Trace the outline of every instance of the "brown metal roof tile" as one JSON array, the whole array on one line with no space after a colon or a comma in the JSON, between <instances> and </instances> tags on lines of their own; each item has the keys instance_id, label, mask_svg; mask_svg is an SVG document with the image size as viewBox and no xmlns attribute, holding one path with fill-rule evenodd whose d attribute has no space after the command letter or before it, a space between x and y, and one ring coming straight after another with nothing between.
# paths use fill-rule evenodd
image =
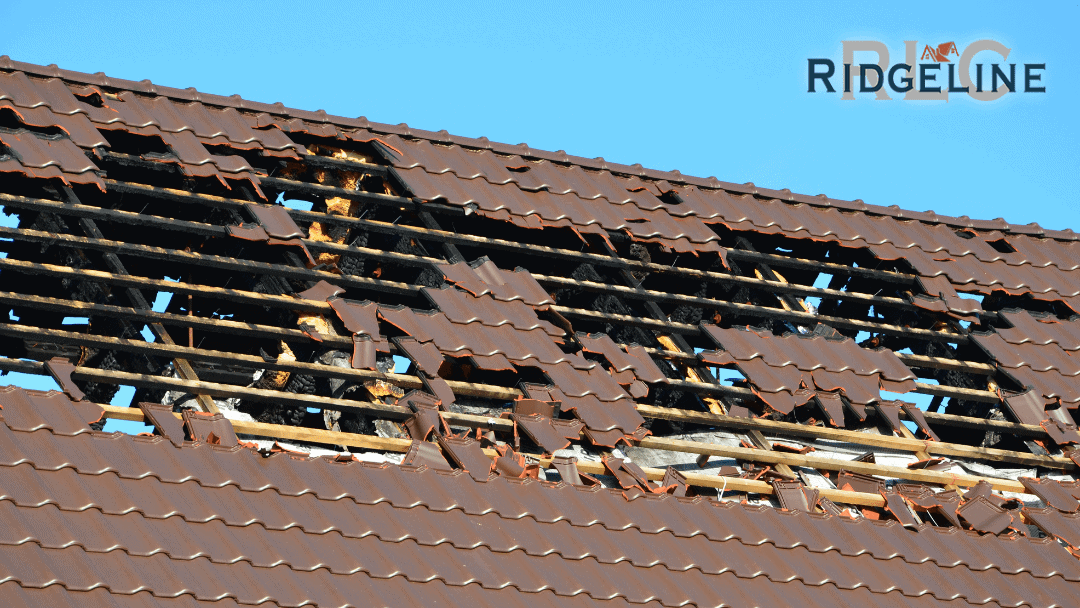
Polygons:
<instances>
[{"instance_id":1,"label":"brown metal roof tile","mask_svg":"<svg viewBox=\"0 0 1080 608\"><path fill-rule=\"evenodd\" d=\"M570 445L570 441L551 423L553 419L535 414L530 415L510 414L515 423L544 453L553 454L558 450L566 448Z\"/></svg>"},{"instance_id":2,"label":"brown metal roof tile","mask_svg":"<svg viewBox=\"0 0 1080 608\"><path fill-rule=\"evenodd\" d=\"M418 467L422 465L435 470L452 471L453 467L447 463L438 445L427 441L414 440L410 446L401 463L404 466L413 466Z\"/></svg>"},{"instance_id":3,"label":"brown metal roof tile","mask_svg":"<svg viewBox=\"0 0 1080 608\"><path fill-rule=\"evenodd\" d=\"M596 363L587 361L579 355L569 355L560 350L545 331L540 327L524 332L508 324L491 327L478 322L462 324L452 322L441 312L422 312L403 307L379 306L378 311L380 316L389 323L420 342L433 342L444 355L454 357L472 357L481 368L496 370L512 370L511 361L519 365L537 366L547 371L564 366L582 369L596 368L607 376Z\"/></svg>"},{"instance_id":4,"label":"brown metal roof tile","mask_svg":"<svg viewBox=\"0 0 1080 608\"><path fill-rule=\"evenodd\" d=\"M848 337L841 340L829 339L819 336L802 336L795 334L776 336L770 333L733 328L725 329L709 324L701 324L703 328L710 337L739 361L746 361L761 357L771 368L792 365L803 371L822 369L837 373L850 370L859 375L881 374L885 378L897 382L916 379L915 374L903 364L892 351L884 348L870 349L860 347Z\"/></svg>"},{"instance_id":5,"label":"brown metal roof tile","mask_svg":"<svg viewBox=\"0 0 1080 608\"><path fill-rule=\"evenodd\" d=\"M184 409L182 416L187 434L192 440L224 447L238 446L238 441L230 421L220 413L212 414Z\"/></svg>"},{"instance_id":6,"label":"brown metal roof tile","mask_svg":"<svg viewBox=\"0 0 1080 608\"><path fill-rule=\"evenodd\" d=\"M502 270L485 257L471 264L461 262L454 264L444 264L437 266L448 280L477 297L487 294L500 301L510 301L519 300L530 306L543 306L555 303L550 296L536 281L528 271L520 268L513 272Z\"/></svg>"},{"instance_id":7,"label":"brown metal roof tile","mask_svg":"<svg viewBox=\"0 0 1080 608\"><path fill-rule=\"evenodd\" d=\"M885 490L884 483L874 477L842 470L838 472L836 487L842 489L849 486L858 492L878 494Z\"/></svg>"},{"instance_id":8,"label":"brown metal roof tile","mask_svg":"<svg viewBox=\"0 0 1080 608\"><path fill-rule=\"evenodd\" d=\"M5 101L0 103L0 111L6 110L11 113L18 122L26 127L47 128L57 128L65 132L74 144L83 148L108 147L109 143L91 123L85 115L80 113L71 115L55 114L46 106L40 106L32 108L19 108Z\"/></svg>"},{"instance_id":9,"label":"brown metal roof tile","mask_svg":"<svg viewBox=\"0 0 1080 608\"><path fill-rule=\"evenodd\" d=\"M0 409L5 424L12 429L24 432L30 432L40 429L47 429L57 435L73 435L92 432L88 424L98 422L103 414L101 407L93 403L85 401L73 401L65 394L54 391L28 391L9 386L0 388L0 401L8 406Z\"/></svg>"},{"instance_id":10,"label":"brown metal roof tile","mask_svg":"<svg viewBox=\"0 0 1080 608\"><path fill-rule=\"evenodd\" d=\"M828 392L824 391L817 391L815 395L816 400L822 410L827 415L827 420L832 426L841 427L845 426L843 401L839 393Z\"/></svg>"},{"instance_id":11,"label":"brown metal roof tile","mask_svg":"<svg viewBox=\"0 0 1080 608\"><path fill-rule=\"evenodd\" d=\"M373 302L359 302L338 298L331 298L328 302L348 331L355 335L368 336L380 352L389 352L389 346L387 340L380 333L377 314L378 305Z\"/></svg>"},{"instance_id":12,"label":"brown metal roof tile","mask_svg":"<svg viewBox=\"0 0 1080 608\"><path fill-rule=\"evenodd\" d=\"M814 512L816 507L819 493L816 489L807 488L801 481L793 481L773 480L771 483L782 508L807 512Z\"/></svg>"},{"instance_id":13,"label":"brown metal roof tile","mask_svg":"<svg viewBox=\"0 0 1080 608\"><path fill-rule=\"evenodd\" d=\"M997 361L998 365L1007 368L1028 368L1040 372L1054 371L1063 376L1072 377L1080 375L1080 363L1055 344L1038 345L1033 343L1011 344L1002 339L1002 335L992 332L971 332L972 340Z\"/></svg>"},{"instance_id":14,"label":"brown metal roof tile","mask_svg":"<svg viewBox=\"0 0 1080 608\"><path fill-rule=\"evenodd\" d=\"M485 455L479 443L470 438L459 438L436 435L436 439L443 450L458 466L467 472L478 481L486 481L495 469L495 461Z\"/></svg>"},{"instance_id":15,"label":"brown metal roof tile","mask_svg":"<svg viewBox=\"0 0 1080 608\"><path fill-rule=\"evenodd\" d=\"M345 293L345 290L338 286L329 283L321 279L312 287L295 295L303 299L321 301L325 301Z\"/></svg>"},{"instance_id":16,"label":"brown metal roof tile","mask_svg":"<svg viewBox=\"0 0 1080 608\"><path fill-rule=\"evenodd\" d=\"M250 214L256 218L259 223L266 231L268 235L274 238L285 240L296 238L306 238L305 234L295 223L285 207L267 205L250 204L245 205Z\"/></svg>"},{"instance_id":17,"label":"brown metal roof tile","mask_svg":"<svg viewBox=\"0 0 1080 608\"><path fill-rule=\"evenodd\" d=\"M899 484L896 489L910 504L918 509L931 512L930 518L934 513L942 517L953 525L959 528L961 524L955 510L961 505L961 498L959 493L954 490L939 492L935 492L926 486L911 484Z\"/></svg>"},{"instance_id":18,"label":"brown metal roof tile","mask_svg":"<svg viewBox=\"0 0 1080 608\"><path fill-rule=\"evenodd\" d=\"M1076 378L1062 375L1055 370L1040 372L1027 367L1014 368L1016 369L999 368L999 371L1014 379L1020 386L1033 387L1041 398L1051 401L1060 400L1062 406L1074 411L1080 405L1080 390L1076 385Z\"/></svg>"},{"instance_id":19,"label":"brown metal roof tile","mask_svg":"<svg viewBox=\"0 0 1080 608\"><path fill-rule=\"evenodd\" d=\"M1020 477L1019 480L1030 493L1036 495L1048 505L1064 512L1073 513L1080 509L1080 503L1074 493L1055 480L1049 479L1036 479L1028 477Z\"/></svg>"},{"instance_id":20,"label":"brown metal roof tile","mask_svg":"<svg viewBox=\"0 0 1080 608\"><path fill-rule=\"evenodd\" d=\"M885 498L886 502L885 508L890 513L905 527L916 529L923 524L921 523L912 511L904 497L900 494L894 491L882 491L881 495Z\"/></svg>"},{"instance_id":21,"label":"brown metal roof tile","mask_svg":"<svg viewBox=\"0 0 1080 608\"><path fill-rule=\"evenodd\" d=\"M437 376L440 368L445 360L433 342L420 343L415 338L394 338L394 341L405 356L415 363L418 369L430 376Z\"/></svg>"},{"instance_id":22,"label":"brown metal roof tile","mask_svg":"<svg viewBox=\"0 0 1080 608\"><path fill-rule=\"evenodd\" d=\"M1041 397L1033 388L1021 393L1003 392L1003 404L1016 420L1024 424L1037 425L1047 418L1046 400Z\"/></svg>"},{"instance_id":23,"label":"brown metal roof tile","mask_svg":"<svg viewBox=\"0 0 1080 608\"><path fill-rule=\"evenodd\" d=\"M101 183L94 172L99 168L69 139L57 137L48 138L40 137L27 131L0 133L0 140L17 158L23 167L40 170L54 165L64 173L66 179L77 181L91 180L95 183ZM89 175L81 177L85 172Z\"/></svg>"},{"instance_id":24,"label":"brown metal roof tile","mask_svg":"<svg viewBox=\"0 0 1080 608\"><path fill-rule=\"evenodd\" d=\"M168 439L175 444L179 444L186 440L186 432L184 420L174 415L172 406L154 403L140 402L138 406L145 416L147 420L157 431L162 436Z\"/></svg>"},{"instance_id":25,"label":"brown metal roof tile","mask_svg":"<svg viewBox=\"0 0 1080 608\"><path fill-rule=\"evenodd\" d=\"M1060 540L1073 549L1080 548L1080 514L1072 513L1064 513L1057 509L1050 507L1039 509L1023 507L1023 515L1049 536Z\"/></svg>"},{"instance_id":26,"label":"brown metal roof tile","mask_svg":"<svg viewBox=\"0 0 1080 608\"><path fill-rule=\"evenodd\" d=\"M1011 344L1027 344L1044 345L1055 344L1060 348L1068 352L1080 351L1080 323L1075 320L1065 321L1049 315L1037 315L1021 310L1002 310L997 314L1008 321L1013 326L1008 328L997 327L995 330L1003 340Z\"/></svg>"},{"instance_id":27,"label":"brown metal roof tile","mask_svg":"<svg viewBox=\"0 0 1080 608\"><path fill-rule=\"evenodd\" d=\"M75 370L75 365L68 360L62 357L54 357L44 362L45 370L54 380L59 385L63 391L75 401L81 401L85 399L85 395L81 389L72 380L71 375Z\"/></svg>"},{"instance_id":28,"label":"brown metal roof tile","mask_svg":"<svg viewBox=\"0 0 1080 608\"><path fill-rule=\"evenodd\" d=\"M641 346L631 347L626 351L621 350L606 334L590 334L578 333L576 337L583 346L584 351L603 355L618 373L632 369L635 376L646 382L653 383L665 381L666 377Z\"/></svg>"},{"instance_id":29,"label":"brown metal roof tile","mask_svg":"<svg viewBox=\"0 0 1080 608\"><path fill-rule=\"evenodd\" d=\"M984 497L980 496L966 502L957 509L957 514L977 531L993 534L999 534L1005 531L1013 522L1013 517L1008 513Z\"/></svg>"},{"instance_id":30,"label":"brown metal roof tile","mask_svg":"<svg viewBox=\"0 0 1080 608\"><path fill-rule=\"evenodd\" d=\"M801 535L798 530L803 529L797 522L793 521L789 524L778 527L763 526L770 518L776 518L776 512L769 509L762 510L748 509L734 505L725 505L721 507L725 509L720 519L709 517L692 521L677 517L671 517L676 514L670 510L677 507L681 509L698 509L707 506L696 503L674 503L667 501L655 504L647 501L643 504L638 501L627 503L620 498L611 497L615 500L602 500L597 504L596 499L602 499L604 495L594 496L588 502L595 503L592 513L580 512L581 519L579 524L588 526L587 522L595 522L596 515L604 513L611 507L617 507L621 505L631 505L627 507L618 507L630 514L631 511L638 512L636 516L639 520L639 525L646 525L641 531L654 530L653 526L657 526L652 534L658 533L666 527L663 522L667 521L666 528L674 525L678 527L672 531L681 536L689 536L699 534L704 531L708 537L720 540L730 538L731 533L713 529L718 523L732 531L743 531L744 538L742 542L752 545L757 545L761 543L753 536L755 530L763 531L767 528L773 530L774 542L779 542L786 546L795 547L801 542L797 540ZM407 507L416 504L415 500L403 495L397 496L397 490L407 489L412 492L419 492L426 493L431 497L443 496L452 500L459 500L458 504L465 508L465 512L472 512L473 508L469 505L472 501L469 493L463 494L456 492L446 493L453 485L442 485L443 478L431 473L424 476L430 482L426 483L402 483L405 479L390 481L402 475L408 476L417 474L398 470L397 467L366 467L353 463L346 465L328 465L346 471L363 472L374 476L367 485L361 485L357 489L381 491L395 489L394 496L392 504L407 510L402 511L407 519L401 521L415 522L417 514ZM156 494L152 489L159 485L162 489L157 495L162 497L171 496L178 490L187 492L203 486L192 484L185 484L181 486L171 486L177 489L163 490L171 484L163 484L156 477L150 476L141 480L131 479L126 483L141 484L151 492L123 491L108 491L107 487L98 487L95 483L88 487L95 491L99 490L103 492L102 498L106 498L111 502L116 502L115 506L110 508L124 509L119 512L130 512L130 508L123 507L122 503L138 497L144 497L148 499ZM802 536L802 542L825 543L817 550L826 552L823 557L827 557L830 545L835 551L837 542L848 542L839 540L843 538L855 539L860 537L859 546L864 542L871 547L876 547L875 551L893 551L893 543L886 542L885 537L873 542L866 534L876 534L887 533L891 528L853 522L860 526L851 530L854 536L846 537L822 537L818 540L810 540L815 537ZM274 508L262 501L244 501L235 503L235 508L226 508L221 511L223 517L234 519L237 525L242 526L246 529L257 530L261 528L248 526L248 522L258 520L258 518L253 519L251 515L246 515L245 511L252 509L266 510L266 514L277 513L276 517L282 522L269 528L280 529L292 528L296 525L290 515ZM329 498L312 503L305 500L306 508L296 512L296 516L308 519L317 516L320 510L326 508L337 509L341 501L330 499ZM539 507L546 502L537 500L541 494L555 489L533 485L531 486L518 486L518 491L532 489L527 494L519 497L522 505L528 504ZM644 507L661 507L666 514L670 511L670 515L662 516L652 524L645 524L650 518L640 509L639 504ZM512 515L515 511L511 505L500 500L500 511L512 521L526 523L530 522L532 518L522 518L516 515ZM559 503L558 511L564 516L579 517L574 515L575 511L572 507L572 501L565 500L575 495L571 493L566 495ZM485 529L472 526L434 526L430 528L437 534L443 535L446 530L480 530ZM429 509L422 509L423 513L430 513L432 517L443 511L448 514L461 512L456 509L446 509L438 507L434 504L429 502ZM294 459L277 457L277 458L266 459L266 463L273 462L294 466L301 466L303 461L298 461ZM198 491L207 493L236 492L236 489L230 486L224 486L220 488L209 487ZM386 534L394 534L388 528L392 530L391 526L382 525L370 522L365 525L372 525L376 527L368 529L379 531ZM621 529L624 524L603 514L603 519L607 520L606 526L615 526L612 531ZM504 486L490 486L491 482L475 486L476 490L486 494L489 487L494 491ZM23 483L16 486L18 492L27 492L36 487L36 483ZM1001 554L1008 555L1020 555L1025 545L1016 545L1017 552L1001 551L993 553L995 555ZM375 505L383 502L386 498L378 499L374 498L379 494L373 494L363 504ZM183 504L196 508L200 505L210 506L205 500L192 501L188 500ZM340 517L335 519L342 524L355 525L351 523L357 521L355 517ZM551 550L538 547L528 552L532 554L544 555ZM787 568L795 564L808 564L806 557L797 557ZM686 528L684 522L690 524L708 524L707 529L695 528ZM732 557L732 564L738 564L746 560L739 554ZM369 532L362 532L363 529L348 533L352 536L365 537ZM166 510L158 517L165 518L172 514L169 510L171 506L161 505ZM1038 565L1041 561L1037 560L1021 568L1045 567ZM463 540L460 545L455 542L455 546L477 546L476 542L466 544L470 541ZM120 479L109 474L101 479L107 482L111 480L121 481ZM329 466L321 459L312 459L312 465L321 463L324 467ZM805 571L798 576L803 580L814 580L805 578L813 575ZM92 503L93 499L87 502L82 499L71 497L81 505ZM829 524L830 520L814 520L817 526ZM73 473L69 472L44 473L44 475L69 475ZM308 524L304 524L305 530L313 531L319 529ZM297 498L286 500L286 504L291 500L302 500L304 494L296 494ZM909 533L899 537L891 536L898 540L902 538L914 538ZM854 578L865 582L866 576L855 576ZM981 555L986 556L986 552L975 552L972 556ZM638 534L633 528L624 528L633 534ZM788 539L782 539L783 535L796 534ZM888 559L888 553L882 553L881 559ZM453 484L460 484L462 480L458 479L453 480ZM840 548L841 553L845 553L851 549ZM378 481L388 474L391 475L382 482ZM776 524L783 524L785 520L775 520ZM965 543L954 544L958 548L962 548ZM265 471L269 474L276 469L270 468ZM849 568L855 566L858 562L851 562ZM414 530L419 531L424 528L416 528L414 524L409 524L414 526ZM463 499L467 499L466 505L459 502ZM170 446L166 449L182 451ZM714 566L710 566L709 571L716 571ZM191 522L192 515L185 515ZM670 555L679 555L678 550ZM25 466L15 470L26 470ZM756 521L756 525L746 525ZM319 507L313 511L312 506ZM458 499L450 498L457 495ZM444 535L435 538L445 538ZM62 500L69 500L65 496ZM598 507L602 511L595 511ZM781 533L781 537L774 536ZM274 485L281 486L280 482ZM378 484L373 487L371 483ZM132 438L126 438L129 442ZM564 490L559 494L565 494ZM344 516L346 512L340 512ZM770 545L762 545L763 548ZM842 521L837 523L842 525ZM490 541L487 542L490 547ZM916 561L911 563L920 563ZM23 433L29 435L34 434Z\"/></svg>"},{"instance_id":31,"label":"brown metal roof tile","mask_svg":"<svg viewBox=\"0 0 1080 608\"><path fill-rule=\"evenodd\" d=\"M476 322L495 327L505 324L509 324L520 330L526 331L539 328L552 337L562 337L566 332L547 321L540 320L533 309L521 300L502 301L489 297L477 297L457 288L448 287L441 289L423 288L422 293L446 315L447 319L456 324L465 324Z\"/></svg>"}]
</instances>

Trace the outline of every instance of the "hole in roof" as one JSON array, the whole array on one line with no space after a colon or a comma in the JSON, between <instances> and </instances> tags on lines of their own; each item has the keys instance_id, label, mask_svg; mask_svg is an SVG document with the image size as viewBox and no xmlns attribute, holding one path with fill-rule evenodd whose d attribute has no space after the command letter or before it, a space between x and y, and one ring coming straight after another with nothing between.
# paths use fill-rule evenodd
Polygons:
<instances>
[{"instance_id":1,"label":"hole in roof","mask_svg":"<svg viewBox=\"0 0 1080 608\"><path fill-rule=\"evenodd\" d=\"M1015 253L1016 251L1014 247L1003 238L996 240L992 241L988 241L988 244L997 251L1001 253Z\"/></svg>"},{"instance_id":2,"label":"hole in roof","mask_svg":"<svg viewBox=\"0 0 1080 608\"><path fill-rule=\"evenodd\" d=\"M955 234L959 237L966 239L970 239L976 236L976 233L972 230L968 229L956 230Z\"/></svg>"},{"instance_id":3,"label":"hole in roof","mask_svg":"<svg viewBox=\"0 0 1080 608\"><path fill-rule=\"evenodd\" d=\"M19 217L16 212L8 214L5 207L0 207L0 226L14 228L18 226L19 221Z\"/></svg>"},{"instance_id":4,"label":"hole in roof","mask_svg":"<svg viewBox=\"0 0 1080 608\"><path fill-rule=\"evenodd\" d=\"M57 126L43 126L28 124L19 115L13 107L2 107L0 110L0 127L16 130L24 129L39 134L47 136L67 136L65 132Z\"/></svg>"},{"instance_id":5,"label":"hole in roof","mask_svg":"<svg viewBox=\"0 0 1080 608\"><path fill-rule=\"evenodd\" d=\"M87 325L89 322L88 317L65 317L62 321L62 325Z\"/></svg>"},{"instance_id":6,"label":"hole in roof","mask_svg":"<svg viewBox=\"0 0 1080 608\"><path fill-rule=\"evenodd\" d=\"M151 342L151 343L155 341L155 337L148 325L144 325L144 326L140 332L141 336L142 335L146 342Z\"/></svg>"},{"instance_id":7,"label":"hole in roof","mask_svg":"<svg viewBox=\"0 0 1080 608\"><path fill-rule=\"evenodd\" d=\"M529 171L530 167L524 165L520 166L510 166L506 167L509 171L517 173L523 173Z\"/></svg>"},{"instance_id":8,"label":"hole in roof","mask_svg":"<svg viewBox=\"0 0 1080 608\"><path fill-rule=\"evenodd\" d=\"M151 309L155 312L165 312L173 296L172 292L165 292L159 291L156 295Z\"/></svg>"},{"instance_id":9,"label":"hole in roof","mask_svg":"<svg viewBox=\"0 0 1080 608\"><path fill-rule=\"evenodd\" d=\"M283 192L278 195L275 201L276 203L292 209L307 211L311 211L313 204L312 202L294 199L285 199L285 193Z\"/></svg>"},{"instance_id":10,"label":"hole in roof","mask_svg":"<svg viewBox=\"0 0 1080 608\"><path fill-rule=\"evenodd\" d=\"M394 364L394 373L403 374L407 373L410 366L411 362L408 358L395 355L393 356Z\"/></svg>"},{"instance_id":11,"label":"hole in roof","mask_svg":"<svg viewBox=\"0 0 1080 608\"><path fill-rule=\"evenodd\" d=\"M676 190L670 190L672 191L663 192L658 198L664 203L671 205L677 205L683 202L684 199L682 197Z\"/></svg>"},{"instance_id":12,"label":"hole in roof","mask_svg":"<svg viewBox=\"0 0 1080 608\"><path fill-rule=\"evenodd\" d=\"M104 103L102 98L98 91L93 90L88 93L79 94L73 92L73 95L79 100L91 106L99 108L104 107Z\"/></svg>"},{"instance_id":13,"label":"hole in roof","mask_svg":"<svg viewBox=\"0 0 1080 608\"><path fill-rule=\"evenodd\" d=\"M982 294L974 294L962 292L957 292L957 295L961 298L974 300L982 302L985 296Z\"/></svg>"},{"instance_id":14,"label":"hole in roof","mask_svg":"<svg viewBox=\"0 0 1080 608\"><path fill-rule=\"evenodd\" d=\"M151 425L147 425L141 422L120 420L118 419L107 419L102 432L113 432L117 431L131 435L136 435L140 433L153 433L154 429ZM109 404L116 407L130 407L135 396L136 390L134 386L120 385Z\"/></svg>"},{"instance_id":15,"label":"hole in roof","mask_svg":"<svg viewBox=\"0 0 1080 608\"><path fill-rule=\"evenodd\" d=\"M50 375L41 376L34 374L28 374L20 372L9 372L5 370L0 373L3 377L5 383L26 389L46 391L51 390L60 390L59 386ZM21 359L25 361L30 361L27 359Z\"/></svg>"}]
</instances>

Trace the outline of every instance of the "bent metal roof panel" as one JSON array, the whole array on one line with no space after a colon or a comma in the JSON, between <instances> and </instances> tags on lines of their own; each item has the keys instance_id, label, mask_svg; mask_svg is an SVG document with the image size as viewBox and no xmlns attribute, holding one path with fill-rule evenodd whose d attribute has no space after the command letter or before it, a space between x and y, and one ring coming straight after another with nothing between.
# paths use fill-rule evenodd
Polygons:
<instances>
[{"instance_id":1,"label":"bent metal roof panel","mask_svg":"<svg viewBox=\"0 0 1080 608\"><path fill-rule=\"evenodd\" d=\"M0 59L0 204L17 222L2 228L0 370L52 377L60 391L0 388L0 595L4 606L346 606L403 604L729 606L1070 606L1080 594L1080 499L1076 322L1080 305L1075 233L790 193L433 132L21 63ZM145 423L141 436L102 430L110 419Z\"/></svg>"}]
</instances>

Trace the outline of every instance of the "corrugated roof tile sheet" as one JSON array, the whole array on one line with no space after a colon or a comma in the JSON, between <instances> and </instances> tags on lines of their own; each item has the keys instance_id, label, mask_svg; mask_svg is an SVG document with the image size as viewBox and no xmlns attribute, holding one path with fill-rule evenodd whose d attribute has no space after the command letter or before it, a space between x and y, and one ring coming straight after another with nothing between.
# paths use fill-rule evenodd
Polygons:
<instances>
[{"instance_id":1,"label":"corrugated roof tile sheet","mask_svg":"<svg viewBox=\"0 0 1080 608\"><path fill-rule=\"evenodd\" d=\"M914 389L915 375L888 349L868 349L860 347L850 338L830 339L819 336L803 336L789 334L782 337L749 329L725 329L709 324L701 324L707 334L730 355L739 369L750 382L764 401L779 412L790 413L793 409L810 401L816 392L835 393L823 396L820 402L835 425L842 426L844 421L828 406L837 404L836 395L841 393L855 406L873 403L880 399L879 388L901 393ZM860 418L866 417L856 408Z\"/></svg>"},{"instance_id":2,"label":"corrugated roof tile sheet","mask_svg":"<svg viewBox=\"0 0 1080 608\"><path fill-rule=\"evenodd\" d=\"M1015 344L1009 343L1000 334L993 332L972 332L971 337L974 342L996 361L1002 371L1013 378L1022 386L1035 389L1043 399L1059 400L1063 406L1074 409L1080 406L1080 389L1076 382L1080 369L1076 358L1055 344L1038 344L1031 342Z\"/></svg>"},{"instance_id":3,"label":"corrugated roof tile sheet","mask_svg":"<svg viewBox=\"0 0 1080 608\"><path fill-rule=\"evenodd\" d=\"M19 591L59 582L68 593L89 593L100 586L121 597L147 590L155 599L189 594L201 602L231 597L246 605L270 600L280 605L350 605L361 596L372 602L370 586L395 580L420 598L432 582L459 594L472 587L487 592L509 588L522 596L581 598L670 606L784 600L890 605L958 600L979 604L1053 606L1069 595L1080 575L1080 564L1056 543L1024 537L981 536L953 528L918 527L912 531L897 524L661 495L629 501L617 492L483 475L483 479L413 468L278 455L263 457L248 449L188 444L181 448L161 439L86 433L59 436L49 429L13 430L5 419L0 428L5 455L0 460L4 478L0 512L6 524L0 532L0 577L19 582ZM26 394L44 410L73 407L37 393ZM27 406L4 396L4 413ZM740 590L728 600L720 596L729 587Z\"/></svg>"}]
</instances>

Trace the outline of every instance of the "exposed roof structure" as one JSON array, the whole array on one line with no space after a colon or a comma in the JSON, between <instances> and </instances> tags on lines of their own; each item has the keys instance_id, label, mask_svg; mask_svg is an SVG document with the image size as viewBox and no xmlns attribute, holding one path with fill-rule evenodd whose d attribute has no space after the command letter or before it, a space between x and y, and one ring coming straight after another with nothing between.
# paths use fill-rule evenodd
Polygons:
<instances>
[{"instance_id":1,"label":"exposed roof structure","mask_svg":"<svg viewBox=\"0 0 1080 608\"><path fill-rule=\"evenodd\" d=\"M0 603L6 606L366 606L370 605L925 606L1073 606L1080 595L1080 451L1074 412L1080 405L1080 289L1077 234L789 193L414 129L0 59L0 204L18 225L0 228L5 256L0 258L0 370L51 376L63 391L0 390ZM146 422L154 432L137 436L100 430L108 419ZM135 387L130 402L117 400L120 387Z\"/></svg>"}]
</instances>

